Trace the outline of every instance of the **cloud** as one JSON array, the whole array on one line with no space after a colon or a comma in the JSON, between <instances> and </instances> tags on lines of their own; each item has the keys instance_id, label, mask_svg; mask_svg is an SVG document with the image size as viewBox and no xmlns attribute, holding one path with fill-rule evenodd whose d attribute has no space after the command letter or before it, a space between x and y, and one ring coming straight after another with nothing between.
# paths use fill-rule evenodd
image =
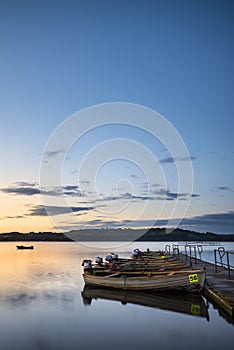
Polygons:
<instances>
[{"instance_id":1,"label":"cloud","mask_svg":"<svg viewBox=\"0 0 234 350\"><path fill-rule=\"evenodd\" d=\"M78 213L82 211L89 211L95 209L94 207L72 207L66 206L68 207L56 206L50 206L36 205L32 207L27 215L28 216L45 216L49 215L50 216L61 215L71 213Z\"/></svg>"},{"instance_id":2,"label":"cloud","mask_svg":"<svg viewBox=\"0 0 234 350\"><path fill-rule=\"evenodd\" d=\"M169 157L163 159L162 160L161 158L160 163L174 163L175 160L173 159L175 158Z\"/></svg>"},{"instance_id":3,"label":"cloud","mask_svg":"<svg viewBox=\"0 0 234 350\"><path fill-rule=\"evenodd\" d=\"M192 194L191 197L193 198L197 198L201 196L198 194Z\"/></svg>"},{"instance_id":4,"label":"cloud","mask_svg":"<svg viewBox=\"0 0 234 350\"><path fill-rule=\"evenodd\" d=\"M226 186L220 186L216 187L217 190L222 191L232 191L232 189L230 187Z\"/></svg>"},{"instance_id":5,"label":"cloud","mask_svg":"<svg viewBox=\"0 0 234 350\"><path fill-rule=\"evenodd\" d=\"M120 200L131 200L135 202L138 201L164 201L162 200L170 201L177 200L175 199L182 200L188 200L189 198L193 198L200 197L200 195L198 194L181 193L177 192L171 192L171 191L167 189L162 188L160 189L156 189L147 194L144 193L140 195L136 195L129 192L122 193L117 196L103 196L103 198L97 198L91 201L89 201L89 203L93 202L97 203L98 202L108 202Z\"/></svg>"},{"instance_id":6,"label":"cloud","mask_svg":"<svg viewBox=\"0 0 234 350\"><path fill-rule=\"evenodd\" d=\"M230 212L207 214L181 219L179 227L184 229L193 230L199 232L230 233L233 233L234 221L234 211L228 211ZM168 224L168 219L158 219L136 220L108 220L102 219L85 220L74 222L70 225L64 222L63 230L76 229L81 229L110 228L139 228L162 227L166 227Z\"/></svg>"},{"instance_id":7,"label":"cloud","mask_svg":"<svg viewBox=\"0 0 234 350\"><path fill-rule=\"evenodd\" d=\"M173 163L179 161L185 162L194 160L197 159L193 156L179 156L177 157L167 157L165 158L160 160L160 163Z\"/></svg>"},{"instance_id":8,"label":"cloud","mask_svg":"<svg viewBox=\"0 0 234 350\"><path fill-rule=\"evenodd\" d=\"M153 200L154 198L155 197L148 196L134 195L128 192L124 193L123 193L118 196L107 196L103 198L99 199L96 199L96 202L108 201L125 200Z\"/></svg>"},{"instance_id":9,"label":"cloud","mask_svg":"<svg viewBox=\"0 0 234 350\"><path fill-rule=\"evenodd\" d=\"M21 215L17 215L15 216L9 216L1 217L0 220L11 219L18 219L25 218L25 216Z\"/></svg>"},{"instance_id":10,"label":"cloud","mask_svg":"<svg viewBox=\"0 0 234 350\"><path fill-rule=\"evenodd\" d=\"M15 182L14 185L18 187L25 187L23 186L28 187L38 187L38 183L37 182L33 182L19 181L20 182Z\"/></svg>"},{"instance_id":11,"label":"cloud","mask_svg":"<svg viewBox=\"0 0 234 350\"><path fill-rule=\"evenodd\" d=\"M149 186L152 188L159 187L161 185L157 183L154 183ZM146 184L148 184L147 182Z\"/></svg>"},{"instance_id":12,"label":"cloud","mask_svg":"<svg viewBox=\"0 0 234 350\"><path fill-rule=\"evenodd\" d=\"M74 190L78 190L80 188L76 185L66 185L68 186L64 186L63 189L66 190L70 191Z\"/></svg>"},{"instance_id":13,"label":"cloud","mask_svg":"<svg viewBox=\"0 0 234 350\"><path fill-rule=\"evenodd\" d=\"M227 212L206 214L189 218L184 218L181 223L180 226L184 227L184 226L188 227L192 227L196 228L196 230L204 232L207 231L221 233L234 233L234 211L229 211Z\"/></svg>"},{"instance_id":14,"label":"cloud","mask_svg":"<svg viewBox=\"0 0 234 350\"><path fill-rule=\"evenodd\" d=\"M27 187L24 185L20 187L12 187L4 188L0 189L0 191L6 193L10 194L23 195L29 196L36 195L41 193L39 189L34 187Z\"/></svg>"},{"instance_id":15,"label":"cloud","mask_svg":"<svg viewBox=\"0 0 234 350\"><path fill-rule=\"evenodd\" d=\"M38 184L36 183L18 182L12 186L0 189L0 191L5 193L18 195L22 195L31 196L40 194L50 196L61 196L63 195L73 197L86 197L85 193L80 191L79 187L76 185L71 185L59 186L44 188L39 188Z\"/></svg>"},{"instance_id":16,"label":"cloud","mask_svg":"<svg viewBox=\"0 0 234 350\"><path fill-rule=\"evenodd\" d=\"M46 158L51 158L56 157L56 156L64 153L65 155L66 150L64 149L59 149L52 151L48 151L44 153L44 156L48 157Z\"/></svg>"},{"instance_id":17,"label":"cloud","mask_svg":"<svg viewBox=\"0 0 234 350\"><path fill-rule=\"evenodd\" d=\"M168 189L160 188L162 189L157 189L152 191L152 193L158 195L155 199L162 200L171 200L178 199L185 200L189 198L201 197L200 196L199 194L193 194L176 192L172 192Z\"/></svg>"}]
</instances>

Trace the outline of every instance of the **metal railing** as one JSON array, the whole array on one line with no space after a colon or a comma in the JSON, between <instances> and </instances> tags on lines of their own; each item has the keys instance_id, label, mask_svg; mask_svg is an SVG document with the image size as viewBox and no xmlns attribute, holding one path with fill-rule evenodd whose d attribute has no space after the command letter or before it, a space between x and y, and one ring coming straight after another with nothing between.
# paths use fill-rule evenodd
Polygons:
<instances>
[{"instance_id":1,"label":"metal railing","mask_svg":"<svg viewBox=\"0 0 234 350\"><path fill-rule=\"evenodd\" d=\"M231 279L231 271L233 271L234 267L230 263L229 255L234 254L234 252L230 252L226 251L224 247L219 247L218 249L214 249L214 254L215 268L215 272L219 271L218 270L218 266L225 268L228 272L228 278ZM226 257L226 261L225 263L225 259Z\"/></svg>"},{"instance_id":2,"label":"metal railing","mask_svg":"<svg viewBox=\"0 0 234 350\"><path fill-rule=\"evenodd\" d=\"M166 245L165 248L165 254L169 254L170 256L171 252L171 246L170 245Z\"/></svg>"},{"instance_id":3,"label":"metal railing","mask_svg":"<svg viewBox=\"0 0 234 350\"><path fill-rule=\"evenodd\" d=\"M179 257L179 248L178 244L173 244L172 247L172 252L173 256L175 256Z\"/></svg>"},{"instance_id":4,"label":"metal railing","mask_svg":"<svg viewBox=\"0 0 234 350\"><path fill-rule=\"evenodd\" d=\"M199 258L201 261L203 249L202 245L194 245L186 244L185 247L185 253L186 261L189 257L190 263L192 263L192 259L196 260L195 261L195 264L197 264L197 259L199 254Z\"/></svg>"},{"instance_id":5,"label":"metal railing","mask_svg":"<svg viewBox=\"0 0 234 350\"><path fill-rule=\"evenodd\" d=\"M193 258L196 264L197 262L198 255L201 260L202 256L203 249L202 245L188 244L186 244L184 245L185 253L180 255L179 244L173 244L172 247L170 245L166 245L165 248L165 253L167 254L171 254L174 256L180 257L182 260L184 257L186 262L189 258L190 265L192 262L192 260Z\"/></svg>"}]
</instances>

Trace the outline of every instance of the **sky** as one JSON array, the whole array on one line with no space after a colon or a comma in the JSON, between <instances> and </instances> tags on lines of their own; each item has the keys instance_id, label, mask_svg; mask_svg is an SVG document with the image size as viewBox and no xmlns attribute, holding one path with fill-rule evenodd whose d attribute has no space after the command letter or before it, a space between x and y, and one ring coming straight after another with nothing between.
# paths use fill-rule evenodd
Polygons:
<instances>
[{"instance_id":1,"label":"sky","mask_svg":"<svg viewBox=\"0 0 234 350\"><path fill-rule=\"evenodd\" d=\"M0 184L0 233L15 231L25 232L36 231L65 231L78 228L114 228L167 226L170 219L174 219L173 225L201 232L234 233L234 179L233 175L234 85L234 2L226 0L171 1L130 0L106 1L0 1L0 115L1 121L0 136L1 140L0 157L1 161Z\"/></svg>"}]
</instances>

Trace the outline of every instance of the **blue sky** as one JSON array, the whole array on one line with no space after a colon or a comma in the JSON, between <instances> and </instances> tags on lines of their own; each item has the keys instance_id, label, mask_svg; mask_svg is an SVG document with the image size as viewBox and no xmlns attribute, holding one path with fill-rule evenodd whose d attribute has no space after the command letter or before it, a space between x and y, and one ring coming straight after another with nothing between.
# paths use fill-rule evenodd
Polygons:
<instances>
[{"instance_id":1,"label":"blue sky","mask_svg":"<svg viewBox=\"0 0 234 350\"><path fill-rule=\"evenodd\" d=\"M233 147L234 77L234 29L233 22L234 6L232 1L101 1L16 1L0 2L0 30L1 50L0 81L1 151L1 193L0 232L19 230L23 232L55 229L54 222L46 219L42 207L43 203L39 193L40 161L45 146L53 131L72 115L85 108L95 105L112 102L125 102L138 104L159 112L175 127L185 143L191 156L194 174L194 186L190 206L181 227L195 229L199 231L233 232L234 215L233 190L233 165L234 151ZM66 194L69 205L75 209L76 216L72 223L66 214L60 216L60 224L66 229L77 227L118 227L134 219L138 226L144 226L155 219L153 208L157 208L157 223L165 226L171 206L167 202L165 211L159 216L161 199L150 200L150 207L147 217L139 223L137 212L144 201L139 198L145 195L144 185L147 181L143 171L133 163L117 160L104 167L97 177L99 193L93 194L86 179L86 189L78 182L77 173L83 158L91 148L111 138L127 138L141 143L155 155L166 179L154 195L173 196L177 191L175 164L170 161L170 154L159 142L143 131L123 126L109 126L89 133L73 146L69 152L64 167L63 182L54 199L63 194L66 186L78 186ZM111 214L113 205L122 207L127 199L133 204L131 208L117 217ZM152 196L152 186L158 183L148 183L148 197ZM101 208L101 198L106 206ZM119 184L117 193L113 190Z\"/></svg>"}]
</instances>

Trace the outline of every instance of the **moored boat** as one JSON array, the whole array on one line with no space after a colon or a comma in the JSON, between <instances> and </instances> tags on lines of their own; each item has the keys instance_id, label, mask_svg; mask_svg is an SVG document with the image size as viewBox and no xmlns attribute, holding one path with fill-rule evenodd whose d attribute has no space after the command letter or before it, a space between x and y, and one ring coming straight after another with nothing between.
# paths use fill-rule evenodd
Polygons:
<instances>
[{"instance_id":1,"label":"moored boat","mask_svg":"<svg viewBox=\"0 0 234 350\"><path fill-rule=\"evenodd\" d=\"M102 287L109 287L119 289L127 290L146 291L151 290L155 291L170 290L183 290L191 292L198 292L202 290L205 280L205 270L176 270L174 271L168 271L149 273L145 274L140 272L135 276L128 275L127 271L121 272L117 272L110 274L109 273L103 276L99 276L93 273L93 271L84 271L83 278L86 285L90 285Z\"/></svg>"},{"instance_id":2,"label":"moored boat","mask_svg":"<svg viewBox=\"0 0 234 350\"><path fill-rule=\"evenodd\" d=\"M34 249L34 246L27 246L19 245L21 246L18 245L16 246L18 250L28 249L32 249L30 250Z\"/></svg>"}]
</instances>

